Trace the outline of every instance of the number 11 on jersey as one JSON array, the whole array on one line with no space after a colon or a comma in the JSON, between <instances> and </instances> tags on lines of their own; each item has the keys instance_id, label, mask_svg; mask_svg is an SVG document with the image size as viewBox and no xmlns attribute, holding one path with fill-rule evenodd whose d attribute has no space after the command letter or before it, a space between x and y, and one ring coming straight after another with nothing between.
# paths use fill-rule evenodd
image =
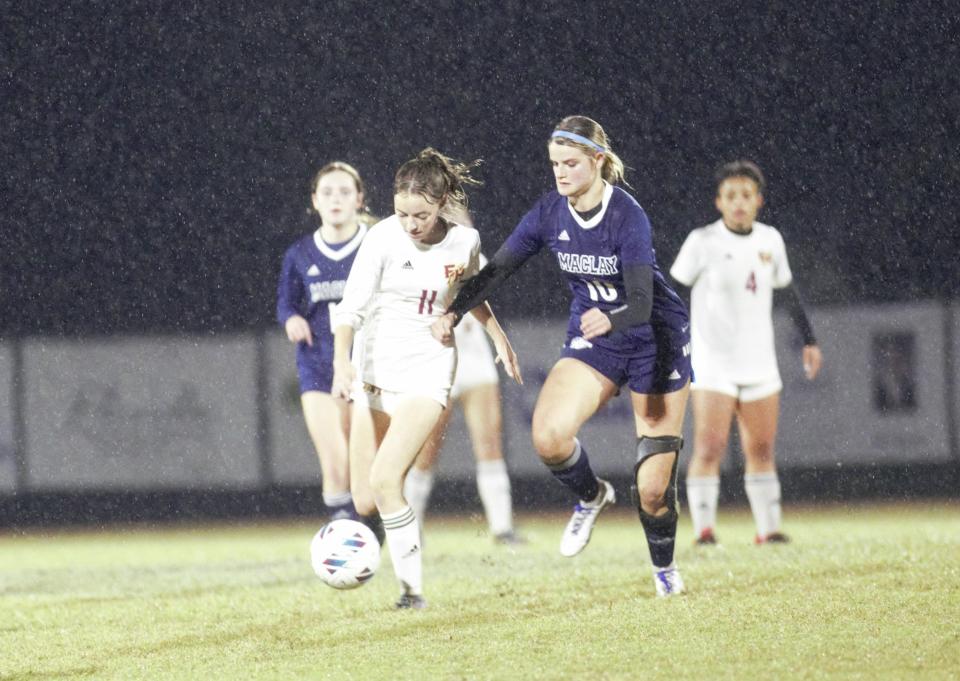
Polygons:
<instances>
[{"instance_id":1,"label":"number 11 on jersey","mask_svg":"<svg viewBox=\"0 0 960 681\"><path fill-rule=\"evenodd\" d=\"M424 314L426 309L426 314L433 314L433 305L436 300L438 292L435 290L430 291L426 290L422 290L419 305L418 314Z\"/></svg>"}]
</instances>

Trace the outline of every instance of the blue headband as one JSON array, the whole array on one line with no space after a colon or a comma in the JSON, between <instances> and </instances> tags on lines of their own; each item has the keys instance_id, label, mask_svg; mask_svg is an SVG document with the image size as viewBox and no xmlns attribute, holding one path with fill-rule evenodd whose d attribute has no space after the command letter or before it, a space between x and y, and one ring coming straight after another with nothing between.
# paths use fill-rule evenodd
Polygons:
<instances>
[{"instance_id":1,"label":"blue headband","mask_svg":"<svg viewBox=\"0 0 960 681\"><path fill-rule=\"evenodd\" d=\"M575 133L562 130L556 130L552 133L551 138L555 138L559 137L569 139L576 142L590 147L601 153L607 153L607 149L588 138Z\"/></svg>"}]
</instances>

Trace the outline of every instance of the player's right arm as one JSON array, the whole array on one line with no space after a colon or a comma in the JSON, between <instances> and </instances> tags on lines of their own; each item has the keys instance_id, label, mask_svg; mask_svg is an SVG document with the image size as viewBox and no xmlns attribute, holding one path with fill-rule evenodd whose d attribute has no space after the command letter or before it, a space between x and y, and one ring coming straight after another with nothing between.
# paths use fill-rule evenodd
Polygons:
<instances>
[{"instance_id":1,"label":"player's right arm","mask_svg":"<svg viewBox=\"0 0 960 681\"><path fill-rule=\"evenodd\" d=\"M304 287L302 279L296 266L296 244L286 252L283 262L277 289L277 301L276 312L278 322L283 326L289 340L295 343L304 342L312 347L312 335L309 324L300 313L301 306L304 294Z\"/></svg>"},{"instance_id":2,"label":"player's right arm","mask_svg":"<svg viewBox=\"0 0 960 681\"><path fill-rule=\"evenodd\" d=\"M384 264L385 248L382 243L385 232L372 229L359 248L345 285L342 299L336 306L332 314L332 325L334 329L334 357L333 361L334 375L331 392L335 397L348 398L356 372L350 360L350 355L356 330L362 326L370 304L379 287Z\"/></svg>"},{"instance_id":3,"label":"player's right arm","mask_svg":"<svg viewBox=\"0 0 960 681\"><path fill-rule=\"evenodd\" d=\"M440 342L447 343L451 341L453 329L465 313L481 304L508 278L542 248L543 242L540 232L541 201L534 208L528 212L493 257L480 271L477 275L468 280L460 290L445 314L435 321L431 329L434 336Z\"/></svg>"},{"instance_id":4,"label":"player's right arm","mask_svg":"<svg viewBox=\"0 0 960 681\"><path fill-rule=\"evenodd\" d=\"M331 390L332 396L336 398L349 399L351 387L355 379L356 371L350 359L350 354L355 333L354 327L348 325L340 325L334 329L334 353L333 366L334 372Z\"/></svg>"},{"instance_id":5,"label":"player's right arm","mask_svg":"<svg viewBox=\"0 0 960 681\"><path fill-rule=\"evenodd\" d=\"M693 286L702 273L703 265L701 254L701 239L702 229L695 229L686 238L670 270L671 277L677 282L688 288Z\"/></svg>"}]
</instances>

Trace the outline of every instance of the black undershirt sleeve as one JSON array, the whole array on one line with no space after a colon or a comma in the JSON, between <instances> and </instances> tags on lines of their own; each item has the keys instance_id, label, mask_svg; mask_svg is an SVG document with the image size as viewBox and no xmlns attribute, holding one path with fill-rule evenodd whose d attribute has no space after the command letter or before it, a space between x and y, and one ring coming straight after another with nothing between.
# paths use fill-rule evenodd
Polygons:
<instances>
[{"instance_id":1,"label":"black undershirt sleeve","mask_svg":"<svg viewBox=\"0 0 960 681\"><path fill-rule=\"evenodd\" d=\"M775 301L785 307L788 313L802 337L805 346L818 345L810 322L804 310L798 290L794 284L790 285L782 289L775 290Z\"/></svg>"},{"instance_id":2,"label":"black undershirt sleeve","mask_svg":"<svg viewBox=\"0 0 960 681\"><path fill-rule=\"evenodd\" d=\"M487 299L491 293L520 267L525 262L525 258L518 257L503 245L489 262L480 271L477 275L466 281L447 311L456 313L458 324L465 314Z\"/></svg>"},{"instance_id":3,"label":"black undershirt sleeve","mask_svg":"<svg viewBox=\"0 0 960 681\"><path fill-rule=\"evenodd\" d=\"M612 324L611 333L620 331L649 322L652 310L654 282L653 267L646 264L624 265L623 275L625 294L625 303L621 306L612 310L608 314Z\"/></svg>"}]
</instances>

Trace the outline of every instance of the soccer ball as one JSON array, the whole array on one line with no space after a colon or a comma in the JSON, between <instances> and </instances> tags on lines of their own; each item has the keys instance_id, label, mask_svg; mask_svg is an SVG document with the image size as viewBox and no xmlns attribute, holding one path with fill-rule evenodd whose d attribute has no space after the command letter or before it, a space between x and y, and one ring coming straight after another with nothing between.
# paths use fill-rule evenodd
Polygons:
<instances>
[{"instance_id":1,"label":"soccer ball","mask_svg":"<svg viewBox=\"0 0 960 681\"><path fill-rule=\"evenodd\" d=\"M374 576L379 566L381 553L380 546L373 532L365 525L357 521L346 519L338 519L330 522L322 527L313 538L311 545L311 560L313 569L323 582L336 589L351 589L361 586Z\"/></svg>"}]
</instances>

